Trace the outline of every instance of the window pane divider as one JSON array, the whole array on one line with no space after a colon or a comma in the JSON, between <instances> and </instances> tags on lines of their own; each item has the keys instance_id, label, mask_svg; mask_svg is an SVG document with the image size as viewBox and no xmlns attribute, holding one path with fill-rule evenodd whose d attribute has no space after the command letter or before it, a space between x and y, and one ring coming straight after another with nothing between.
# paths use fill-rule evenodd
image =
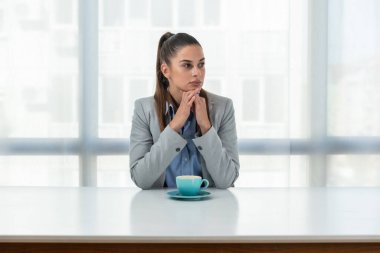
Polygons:
<instances>
[{"instance_id":1,"label":"window pane divider","mask_svg":"<svg viewBox=\"0 0 380 253\"><path fill-rule=\"evenodd\" d=\"M309 65L308 72L310 87L310 120L311 138L314 143L325 143L327 136L327 84L328 44L328 0L309 1ZM327 171L327 165L326 154L317 152L311 156L310 162L309 185L312 186L326 186L327 178L326 169Z\"/></svg>"},{"instance_id":2,"label":"window pane divider","mask_svg":"<svg viewBox=\"0 0 380 253\"><path fill-rule=\"evenodd\" d=\"M98 0L81 0L79 3L79 45L79 68L80 78L79 82L80 88L80 107L79 111L80 133L79 131L80 141L79 147L80 153L80 186L96 186L97 182L96 163L96 157L90 152L93 139L97 138L98 126L98 83L99 69L98 64L99 60L98 51L98 32L99 28L98 19Z\"/></svg>"},{"instance_id":3,"label":"window pane divider","mask_svg":"<svg viewBox=\"0 0 380 253\"><path fill-rule=\"evenodd\" d=\"M337 154L380 154L380 137L326 137L324 141L314 142L310 139L238 139L239 155L307 155L322 154L326 155ZM0 139L0 155L81 155L81 140L77 138L11 138L9 139ZM128 155L129 147L129 139L101 138L94 138L88 143L86 152L93 156L100 155Z\"/></svg>"}]
</instances>

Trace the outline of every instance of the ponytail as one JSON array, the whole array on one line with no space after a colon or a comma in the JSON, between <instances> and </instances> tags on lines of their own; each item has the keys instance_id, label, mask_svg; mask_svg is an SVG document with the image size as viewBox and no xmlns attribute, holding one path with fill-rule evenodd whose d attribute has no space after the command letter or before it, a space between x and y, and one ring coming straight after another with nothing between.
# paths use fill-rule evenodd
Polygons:
<instances>
[{"instance_id":1,"label":"ponytail","mask_svg":"<svg viewBox=\"0 0 380 253\"><path fill-rule=\"evenodd\" d=\"M159 41L158 50L157 49L156 68L156 90L154 96L155 101L156 105L156 109L159 121L160 129L162 132L165 127L166 122L165 121L164 116L166 108L167 92L167 88L169 87L169 83L168 79L164 76L161 70L162 61L161 58L161 50L163 45L168 39L174 35L175 34L169 33L171 32L166 32L166 33L162 35Z\"/></svg>"}]
</instances>

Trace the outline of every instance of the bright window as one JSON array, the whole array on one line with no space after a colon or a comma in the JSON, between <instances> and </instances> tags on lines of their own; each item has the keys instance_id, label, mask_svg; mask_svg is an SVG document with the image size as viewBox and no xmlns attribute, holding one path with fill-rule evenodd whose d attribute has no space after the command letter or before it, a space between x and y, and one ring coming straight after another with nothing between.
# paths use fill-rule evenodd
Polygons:
<instances>
[{"instance_id":1,"label":"bright window","mask_svg":"<svg viewBox=\"0 0 380 253\"><path fill-rule=\"evenodd\" d=\"M375 0L325 0L315 1L293 0L240 0L236 1L220 0L64 0L1 0L0 5L0 185L113 186L134 186L130 179L128 150L134 99L153 95L155 87L155 69L156 51L159 38L166 31L191 33L201 42L205 53L207 72L204 89L233 99L238 133L241 164L240 177L235 185L242 187L349 186L380 186L380 85L380 22L380 3Z\"/></svg>"}]
</instances>

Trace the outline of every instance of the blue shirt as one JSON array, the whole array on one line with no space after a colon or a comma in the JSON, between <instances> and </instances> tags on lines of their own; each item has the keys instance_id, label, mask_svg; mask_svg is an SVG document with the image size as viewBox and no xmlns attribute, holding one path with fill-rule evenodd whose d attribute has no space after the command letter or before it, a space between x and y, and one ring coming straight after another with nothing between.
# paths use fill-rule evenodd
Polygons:
<instances>
[{"instance_id":1,"label":"blue shirt","mask_svg":"<svg viewBox=\"0 0 380 253\"><path fill-rule=\"evenodd\" d=\"M176 177L182 175L195 175L202 176L199 156L200 154L192 140L195 137L197 129L197 124L196 119L193 112L190 112L190 114L180 133L183 138L187 140L187 144L177 155L166 169L165 180L165 185L170 188L176 188ZM172 105L169 105L168 111L171 120L173 118L175 113Z\"/></svg>"}]
</instances>

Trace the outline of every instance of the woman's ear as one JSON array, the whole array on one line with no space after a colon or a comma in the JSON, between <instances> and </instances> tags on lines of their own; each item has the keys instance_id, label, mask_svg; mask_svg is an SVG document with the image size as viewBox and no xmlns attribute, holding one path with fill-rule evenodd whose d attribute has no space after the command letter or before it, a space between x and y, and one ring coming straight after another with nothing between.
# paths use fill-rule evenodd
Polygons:
<instances>
[{"instance_id":1,"label":"woman's ear","mask_svg":"<svg viewBox=\"0 0 380 253\"><path fill-rule=\"evenodd\" d=\"M162 63L164 64L161 64L161 71L166 78L169 79L170 77L170 70L167 64L166 63Z\"/></svg>"}]
</instances>

